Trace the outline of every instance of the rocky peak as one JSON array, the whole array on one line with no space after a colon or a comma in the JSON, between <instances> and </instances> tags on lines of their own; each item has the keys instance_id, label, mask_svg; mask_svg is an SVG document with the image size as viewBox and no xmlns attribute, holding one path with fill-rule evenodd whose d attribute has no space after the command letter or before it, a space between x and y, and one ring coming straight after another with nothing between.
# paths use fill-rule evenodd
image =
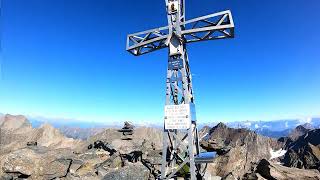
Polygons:
<instances>
[{"instance_id":1,"label":"rocky peak","mask_svg":"<svg viewBox=\"0 0 320 180\"><path fill-rule=\"evenodd\" d=\"M210 139L225 145L226 146L235 146L238 144L245 144L245 142L249 142L248 138L249 139L256 139L257 135L256 133L247 129L243 128L238 129L232 128L227 127L224 123L220 123L215 126L216 127L211 128L209 133Z\"/></svg>"},{"instance_id":2,"label":"rocky peak","mask_svg":"<svg viewBox=\"0 0 320 180\"><path fill-rule=\"evenodd\" d=\"M19 115L13 115L7 114L2 117L2 123L0 125L2 129L11 131L23 128L32 128L31 124L27 119L25 116Z\"/></svg>"},{"instance_id":3,"label":"rocky peak","mask_svg":"<svg viewBox=\"0 0 320 180\"><path fill-rule=\"evenodd\" d=\"M224 129L228 128L227 125L221 122L220 122L213 128L220 128Z\"/></svg>"},{"instance_id":4,"label":"rocky peak","mask_svg":"<svg viewBox=\"0 0 320 180\"><path fill-rule=\"evenodd\" d=\"M78 145L78 144L82 142L79 140L75 140L71 138L66 138L59 130L55 128L51 125L47 123L45 123L39 128L34 131L32 135L32 141L36 141L39 145L47 147L60 148L73 148Z\"/></svg>"},{"instance_id":5,"label":"rocky peak","mask_svg":"<svg viewBox=\"0 0 320 180\"><path fill-rule=\"evenodd\" d=\"M319 169L320 171L320 161L319 163L320 157L320 129L315 129L309 131L305 134L301 136L287 146L288 151L285 155L282 161L283 162L285 166L292 167L304 168L309 169Z\"/></svg>"},{"instance_id":6,"label":"rocky peak","mask_svg":"<svg viewBox=\"0 0 320 180\"><path fill-rule=\"evenodd\" d=\"M58 129L56 129L51 125L47 123L46 123L41 126L41 127L36 130L37 132L35 133L36 139L37 139L44 142L42 143L49 143L51 141L55 141L59 139L63 139L64 137L60 132Z\"/></svg>"},{"instance_id":7,"label":"rocky peak","mask_svg":"<svg viewBox=\"0 0 320 180\"><path fill-rule=\"evenodd\" d=\"M47 123L44 123L46 124L41 125L39 129L42 130L43 130L44 133L47 134L51 136L63 136L58 129L55 128L51 125Z\"/></svg>"},{"instance_id":8,"label":"rocky peak","mask_svg":"<svg viewBox=\"0 0 320 180\"><path fill-rule=\"evenodd\" d=\"M296 141L292 143L292 147L290 148L297 148L301 146L307 145L309 143L313 145L318 146L320 143L320 129L313 129L315 130L311 130L302 136L299 137Z\"/></svg>"},{"instance_id":9,"label":"rocky peak","mask_svg":"<svg viewBox=\"0 0 320 180\"><path fill-rule=\"evenodd\" d=\"M292 131L289 135L290 138L294 140L296 140L301 136L305 134L309 131L313 129L312 125L308 123L305 124L297 126L293 131L292 129Z\"/></svg>"},{"instance_id":10,"label":"rocky peak","mask_svg":"<svg viewBox=\"0 0 320 180\"><path fill-rule=\"evenodd\" d=\"M206 139L208 136L211 128L209 126L205 126L198 132L199 134L199 139L200 141Z\"/></svg>"},{"instance_id":11,"label":"rocky peak","mask_svg":"<svg viewBox=\"0 0 320 180\"><path fill-rule=\"evenodd\" d=\"M302 125L300 125L295 128L295 129L299 131L304 131L309 130L307 128Z\"/></svg>"},{"instance_id":12,"label":"rocky peak","mask_svg":"<svg viewBox=\"0 0 320 180\"><path fill-rule=\"evenodd\" d=\"M277 151L282 147L282 143L279 142L275 139L270 138L259 135L254 132L244 128L238 129L227 127L224 123L220 123L212 128L209 133L207 138L200 142L202 148L206 149L208 151L216 151L219 157L215 158L213 163L208 165L208 169L211 173L223 177L227 175L232 172L233 176L237 178L241 177L251 168L250 165L257 162L261 159L270 159L271 155L270 151Z\"/></svg>"},{"instance_id":13,"label":"rocky peak","mask_svg":"<svg viewBox=\"0 0 320 180\"><path fill-rule=\"evenodd\" d=\"M306 123L301 125L300 125L295 128L295 130L300 131L305 133L309 131L310 130L314 129L312 125L310 123Z\"/></svg>"},{"instance_id":14,"label":"rocky peak","mask_svg":"<svg viewBox=\"0 0 320 180\"><path fill-rule=\"evenodd\" d=\"M0 128L4 120L4 115L0 113Z\"/></svg>"},{"instance_id":15,"label":"rocky peak","mask_svg":"<svg viewBox=\"0 0 320 180\"><path fill-rule=\"evenodd\" d=\"M305 128L306 129L310 129L308 130L314 129L313 125L309 123L304 123L306 124L299 125L301 126Z\"/></svg>"},{"instance_id":16,"label":"rocky peak","mask_svg":"<svg viewBox=\"0 0 320 180\"><path fill-rule=\"evenodd\" d=\"M201 130L199 131L202 131L206 133L210 133L209 132L211 128L212 127L207 126L203 126Z\"/></svg>"}]
</instances>

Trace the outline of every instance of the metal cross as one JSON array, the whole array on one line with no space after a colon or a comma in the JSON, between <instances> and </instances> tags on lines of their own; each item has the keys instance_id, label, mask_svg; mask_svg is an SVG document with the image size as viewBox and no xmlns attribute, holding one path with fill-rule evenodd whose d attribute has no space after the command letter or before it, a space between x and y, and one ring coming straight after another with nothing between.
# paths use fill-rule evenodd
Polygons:
<instances>
[{"instance_id":1,"label":"metal cross","mask_svg":"<svg viewBox=\"0 0 320 180\"><path fill-rule=\"evenodd\" d=\"M192 80L186 48L187 43L209 40L221 39L234 37L234 25L231 12L228 10L185 21L185 0L165 0L167 13L168 26L158 28L127 35L127 43L126 50L136 56L148 53L163 48L168 47L169 51L168 56L168 63L166 85L166 101L163 136L162 164L161 167L161 179L167 179L181 177L195 179L202 178L203 174L201 163L209 161L197 161L200 154L199 149L199 141L194 106L194 97L192 87ZM179 109L179 111L190 113L180 119L176 119L177 113L170 116L166 113L172 108Z\"/></svg>"}]
</instances>

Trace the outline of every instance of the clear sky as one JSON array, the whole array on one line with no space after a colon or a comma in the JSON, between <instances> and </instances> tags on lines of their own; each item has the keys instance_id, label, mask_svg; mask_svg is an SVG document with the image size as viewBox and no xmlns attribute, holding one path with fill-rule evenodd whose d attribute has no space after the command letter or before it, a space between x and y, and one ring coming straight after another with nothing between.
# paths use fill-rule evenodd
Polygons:
<instances>
[{"instance_id":1,"label":"clear sky","mask_svg":"<svg viewBox=\"0 0 320 180\"><path fill-rule=\"evenodd\" d=\"M99 0L1 0L1 61L0 94L0 112L8 113L82 119L90 121L96 120L108 122L122 121L124 120L162 122L165 97L165 83L167 60L167 50L163 49L140 57L135 57L125 51L126 34L167 25L164 0L133 0L121 1ZM273 119L320 115L320 1L316 0L265 0L261 1L253 0L240 1L228 0L186 0L186 15L188 19L228 9L232 11L236 27L234 39L201 42L187 45L193 79L198 120L202 122L248 120L273 120Z\"/></svg>"}]
</instances>

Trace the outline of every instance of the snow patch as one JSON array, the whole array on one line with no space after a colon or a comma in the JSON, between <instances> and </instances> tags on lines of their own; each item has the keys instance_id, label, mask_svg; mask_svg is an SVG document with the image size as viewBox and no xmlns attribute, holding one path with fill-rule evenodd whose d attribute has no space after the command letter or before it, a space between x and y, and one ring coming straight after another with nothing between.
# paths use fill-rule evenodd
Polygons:
<instances>
[{"instance_id":1,"label":"snow patch","mask_svg":"<svg viewBox=\"0 0 320 180\"><path fill-rule=\"evenodd\" d=\"M284 155L285 155L285 154L287 151L281 148L282 149L276 150L270 149L270 151L269 151L271 156L269 160L280 157Z\"/></svg>"},{"instance_id":2,"label":"snow patch","mask_svg":"<svg viewBox=\"0 0 320 180\"><path fill-rule=\"evenodd\" d=\"M285 124L285 128L289 128L288 122L286 120Z\"/></svg>"},{"instance_id":3,"label":"snow patch","mask_svg":"<svg viewBox=\"0 0 320 180\"><path fill-rule=\"evenodd\" d=\"M271 128L271 126L265 125L261 126L264 128L269 128L267 129Z\"/></svg>"},{"instance_id":4,"label":"snow patch","mask_svg":"<svg viewBox=\"0 0 320 180\"><path fill-rule=\"evenodd\" d=\"M244 122L243 125L248 128L253 124L250 122Z\"/></svg>"},{"instance_id":5,"label":"snow patch","mask_svg":"<svg viewBox=\"0 0 320 180\"><path fill-rule=\"evenodd\" d=\"M201 140L207 136L209 134L207 133L201 137L200 140ZM207 139L207 138L206 137L206 139Z\"/></svg>"}]
</instances>

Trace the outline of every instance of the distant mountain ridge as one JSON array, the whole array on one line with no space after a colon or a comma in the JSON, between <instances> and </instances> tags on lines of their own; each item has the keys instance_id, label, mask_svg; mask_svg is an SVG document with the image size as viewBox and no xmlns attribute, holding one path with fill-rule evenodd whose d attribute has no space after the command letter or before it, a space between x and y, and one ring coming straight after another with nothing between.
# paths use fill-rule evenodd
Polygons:
<instances>
[{"instance_id":1,"label":"distant mountain ridge","mask_svg":"<svg viewBox=\"0 0 320 180\"><path fill-rule=\"evenodd\" d=\"M250 121L230 122L226 123L229 127L238 128L246 128L256 132L259 134L270 137L277 138L288 136L291 132L293 130L298 126L301 125L308 124L310 128L319 128L320 126L320 118L316 117L313 118L299 119L275 120L271 121Z\"/></svg>"},{"instance_id":2,"label":"distant mountain ridge","mask_svg":"<svg viewBox=\"0 0 320 180\"><path fill-rule=\"evenodd\" d=\"M64 126L59 128L59 130L67 137L77 139L85 140L92 136L93 136L103 131L106 128L89 128L71 127Z\"/></svg>"},{"instance_id":3,"label":"distant mountain ridge","mask_svg":"<svg viewBox=\"0 0 320 180\"><path fill-rule=\"evenodd\" d=\"M244 121L226 122L226 125L233 128L246 128L256 132L257 133L267 137L278 138L288 136L294 128L300 125L307 123L311 126L315 128L320 128L320 118L316 117L312 118L294 119L290 119L267 121ZM118 128L121 126L121 122L106 123L91 121L78 121L74 119L61 120L53 118L33 117L27 117L34 128L40 127L42 124L47 123L51 124L54 127L60 129L62 133L69 137L84 139L88 138L90 136L95 134L104 128ZM144 122L139 122L134 124L137 126L145 126L158 128L162 129L163 126L162 123ZM199 120L198 127L200 129L207 125L212 127L218 123L201 123Z\"/></svg>"},{"instance_id":4,"label":"distant mountain ridge","mask_svg":"<svg viewBox=\"0 0 320 180\"><path fill-rule=\"evenodd\" d=\"M242 128L247 128L253 130L259 129L263 128L272 130L273 131L282 131L288 129L294 129L296 126L301 125L308 123L314 127L319 127L320 125L320 118L316 117L312 118L300 119L285 119L281 120L261 121L247 121L231 122L227 122L226 124L231 127Z\"/></svg>"},{"instance_id":5,"label":"distant mountain ridge","mask_svg":"<svg viewBox=\"0 0 320 180\"><path fill-rule=\"evenodd\" d=\"M28 142L36 142L40 145L47 147L53 147L57 148L66 147L70 147L78 144L81 142L78 140L74 140L70 138L65 138L63 134L57 129L56 129L49 124L44 124L37 128L33 128L31 124L28 119L24 116L20 115L15 116L13 115L7 114L1 117L0 128L1 128L0 141L1 146L5 149L9 149L11 145L12 146L16 147L14 148L25 147ZM15 142L15 144L11 144L11 142Z\"/></svg>"}]
</instances>

